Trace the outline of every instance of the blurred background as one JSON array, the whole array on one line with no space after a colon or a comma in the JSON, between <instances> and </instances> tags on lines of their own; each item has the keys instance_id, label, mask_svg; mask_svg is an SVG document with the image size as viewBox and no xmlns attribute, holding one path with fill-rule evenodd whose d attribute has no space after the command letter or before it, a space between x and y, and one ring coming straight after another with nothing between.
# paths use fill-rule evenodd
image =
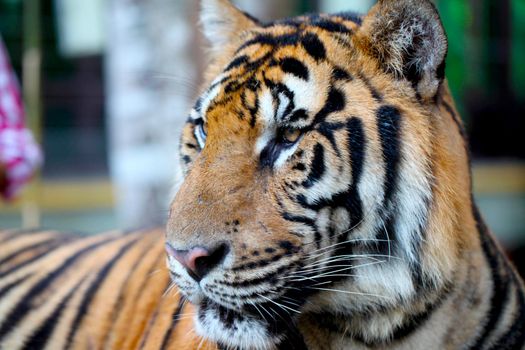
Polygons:
<instances>
[{"instance_id":1,"label":"blurred background","mask_svg":"<svg viewBox=\"0 0 525 350\"><path fill-rule=\"evenodd\" d=\"M43 147L45 162L41 171L14 203L0 203L0 228L41 226L69 231L93 233L116 228L131 228L163 224L178 174L177 146L178 133L200 84L200 76L206 61L203 42L197 23L199 1L192 0L0 0L0 32L22 86L28 124ZM525 0L435 0L450 38L447 76L467 128L473 156L475 196L489 225L524 272L525 264L525 126ZM349 10L365 13L375 1L368 0L236 0L236 5L264 21L314 11L333 12Z\"/></svg>"}]
</instances>

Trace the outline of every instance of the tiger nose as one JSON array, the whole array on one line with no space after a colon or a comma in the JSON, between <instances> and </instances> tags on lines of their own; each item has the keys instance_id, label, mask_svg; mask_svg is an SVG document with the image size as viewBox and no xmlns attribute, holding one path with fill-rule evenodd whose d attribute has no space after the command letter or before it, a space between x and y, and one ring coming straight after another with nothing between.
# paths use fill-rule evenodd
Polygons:
<instances>
[{"instance_id":1,"label":"tiger nose","mask_svg":"<svg viewBox=\"0 0 525 350\"><path fill-rule=\"evenodd\" d=\"M180 263L187 271L192 278L198 282L221 263L228 252L228 247L224 244L219 245L213 249L209 249L204 247L195 247L188 250L179 250L175 249L168 243L166 243L166 249L167 253Z\"/></svg>"}]
</instances>

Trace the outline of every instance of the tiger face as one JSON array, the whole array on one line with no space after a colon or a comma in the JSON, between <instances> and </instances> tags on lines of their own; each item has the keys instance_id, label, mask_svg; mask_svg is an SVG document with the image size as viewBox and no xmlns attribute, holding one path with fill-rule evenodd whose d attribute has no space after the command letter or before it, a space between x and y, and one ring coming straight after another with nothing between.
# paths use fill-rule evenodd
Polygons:
<instances>
[{"instance_id":1,"label":"tiger face","mask_svg":"<svg viewBox=\"0 0 525 350\"><path fill-rule=\"evenodd\" d=\"M457 123L439 107L448 96L443 82L446 39L435 8L426 0L380 1L365 18L349 14L307 16L263 24L242 13L224 0L203 1L202 19L205 32L212 43L213 60L207 72L208 83L192 109L182 135L180 152L185 178L171 206L167 232L168 265L173 279L185 296L197 306L196 329L202 335L227 347L273 349L288 343L298 345L312 314L328 310L358 316L405 306L417 309L416 296L425 303L431 299L432 291L446 287L457 254L456 243L432 212L440 208L441 213L454 210L449 193L468 193L466 156ZM373 337L389 337L389 329L379 327ZM442 188L437 185L445 175L449 185Z\"/></svg>"}]
</instances>

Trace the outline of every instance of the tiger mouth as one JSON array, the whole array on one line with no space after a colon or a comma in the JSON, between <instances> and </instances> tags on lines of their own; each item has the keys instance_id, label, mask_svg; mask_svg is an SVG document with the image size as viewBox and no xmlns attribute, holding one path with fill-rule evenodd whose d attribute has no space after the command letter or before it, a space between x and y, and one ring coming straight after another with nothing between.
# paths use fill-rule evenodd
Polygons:
<instances>
[{"instance_id":1,"label":"tiger mouth","mask_svg":"<svg viewBox=\"0 0 525 350\"><path fill-rule=\"evenodd\" d=\"M242 321L248 319L254 321L256 320L268 324L275 322L277 316L281 319L287 319L291 320L293 315L289 310L276 308L271 308L273 301L261 304L246 304L239 308L228 307L215 301L208 297L203 297L198 306L198 316L200 321L203 321L201 317L208 312L216 313L223 324L228 325L232 324L235 320Z\"/></svg>"},{"instance_id":2,"label":"tiger mouth","mask_svg":"<svg viewBox=\"0 0 525 350\"><path fill-rule=\"evenodd\" d=\"M241 311L232 309L219 304L209 298L204 298L198 305L195 325L197 334L216 342L220 348L237 349L248 349L267 350L281 348L290 348L307 349L296 345L304 343L297 327L298 318L297 314L286 312L278 308L271 309L272 301L265 304L250 304L244 307ZM279 346L287 341L291 341L289 346Z\"/></svg>"},{"instance_id":3,"label":"tiger mouth","mask_svg":"<svg viewBox=\"0 0 525 350\"><path fill-rule=\"evenodd\" d=\"M205 321L202 319L206 313L210 311L214 312L225 325L230 324L236 319L241 319L242 311L231 308L229 308L218 303L209 298L204 297L198 306L198 317L200 321Z\"/></svg>"}]
</instances>

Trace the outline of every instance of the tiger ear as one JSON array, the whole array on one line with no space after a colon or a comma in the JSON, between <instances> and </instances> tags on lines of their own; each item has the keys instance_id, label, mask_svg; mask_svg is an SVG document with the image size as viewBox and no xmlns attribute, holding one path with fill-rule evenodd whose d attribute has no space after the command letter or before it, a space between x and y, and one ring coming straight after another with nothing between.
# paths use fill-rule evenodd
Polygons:
<instances>
[{"instance_id":1,"label":"tiger ear","mask_svg":"<svg viewBox=\"0 0 525 350\"><path fill-rule=\"evenodd\" d=\"M201 0L201 4L200 19L204 34L210 44L212 51L216 52L224 49L224 45L231 43L242 32L256 26L259 22L252 17L246 14L237 8L228 0Z\"/></svg>"},{"instance_id":2,"label":"tiger ear","mask_svg":"<svg viewBox=\"0 0 525 350\"><path fill-rule=\"evenodd\" d=\"M444 79L445 61L448 45L445 32L437 11L433 4L428 0L379 0L364 19L361 27L354 37L355 43L358 48L377 60L382 68L396 77L410 81L421 98L430 99L435 96L441 83Z\"/></svg>"}]
</instances>

